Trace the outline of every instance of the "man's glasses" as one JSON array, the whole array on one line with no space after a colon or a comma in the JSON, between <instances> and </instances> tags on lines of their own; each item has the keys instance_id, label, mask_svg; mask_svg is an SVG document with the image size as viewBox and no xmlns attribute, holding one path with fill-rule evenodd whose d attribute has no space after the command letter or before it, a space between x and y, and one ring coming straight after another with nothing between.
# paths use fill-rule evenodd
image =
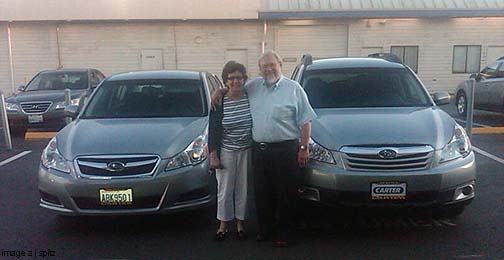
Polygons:
<instances>
[{"instance_id":1,"label":"man's glasses","mask_svg":"<svg viewBox=\"0 0 504 260\"><path fill-rule=\"evenodd\" d=\"M228 77L227 80L232 81L236 80L240 81L244 80L244 77Z\"/></svg>"}]
</instances>

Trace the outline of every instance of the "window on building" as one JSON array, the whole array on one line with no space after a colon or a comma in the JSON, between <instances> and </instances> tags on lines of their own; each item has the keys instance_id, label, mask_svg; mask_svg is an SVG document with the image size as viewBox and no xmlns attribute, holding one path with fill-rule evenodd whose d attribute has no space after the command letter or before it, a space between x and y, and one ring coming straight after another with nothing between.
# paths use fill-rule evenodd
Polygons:
<instances>
[{"instance_id":1,"label":"window on building","mask_svg":"<svg viewBox=\"0 0 504 260\"><path fill-rule=\"evenodd\" d=\"M480 71L481 51L481 45L459 45L454 47L453 52L453 64L452 69L453 73L476 73Z\"/></svg>"},{"instance_id":2,"label":"window on building","mask_svg":"<svg viewBox=\"0 0 504 260\"><path fill-rule=\"evenodd\" d=\"M419 47L417 46L392 46L391 49L391 53L396 55L400 58L403 63L407 65L416 73L418 72L418 53Z\"/></svg>"}]
</instances>

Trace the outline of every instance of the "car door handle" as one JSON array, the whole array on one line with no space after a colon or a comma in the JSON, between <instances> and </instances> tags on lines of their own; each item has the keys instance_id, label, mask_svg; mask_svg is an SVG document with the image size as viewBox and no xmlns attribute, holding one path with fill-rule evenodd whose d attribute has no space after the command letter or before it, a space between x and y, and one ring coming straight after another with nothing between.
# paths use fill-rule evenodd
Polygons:
<instances>
[{"instance_id":1,"label":"car door handle","mask_svg":"<svg viewBox=\"0 0 504 260\"><path fill-rule=\"evenodd\" d=\"M487 83L485 83L484 86L487 87L490 85Z\"/></svg>"}]
</instances>

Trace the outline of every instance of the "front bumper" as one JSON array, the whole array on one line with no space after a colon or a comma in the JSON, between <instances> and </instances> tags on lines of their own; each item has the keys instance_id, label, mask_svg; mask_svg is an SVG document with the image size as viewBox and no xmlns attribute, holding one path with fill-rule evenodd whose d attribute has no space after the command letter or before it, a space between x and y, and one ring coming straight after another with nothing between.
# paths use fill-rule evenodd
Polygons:
<instances>
[{"instance_id":1,"label":"front bumper","mask_svg":"<svg viewBox=\"0 0 504 260\"><path fill-rule=\"evenodd\" d=\"M23 112L7 112L10 127L37 128L49 128L53 129L58 130L66 125L64 111L63 109L56 110L50 107L50 110L44 113L40 114L43 118L43 122L35 123L29 123L28 116L30 115Z\"/></svg>"},{"instance_id":2,"label":"front bumper","mask_svg":"<svg viewBox=\"0 0 504 260\"><path fill-rule=\"evenodd\" d=\"M441 206L460 203L467 204L471 202L474 197L474 190L467 196L459 196L462 188L468 186L475 187L476 167L474 154L472 152L467 157L450 162L445 163L429 169L420 171L403 171L389 172L367 171L350 171L338 166L312 161L304 171L305 177L303 186L300 190L300 197L328 205L386 207L425 206ZM371 187L372 183L406 183L406 198L399 200L372 200Z\"/></svg>"},{"instance_id":3,"label":"front bumper","mask_svg":"<svg viewBox=\"0 0 504 260\"><path fill-rule=\"evenodd\" d=\"M47 169L41 165L39 169L39 190L41 195L40 206L47 209L66 215L119 215L164 213L206 207L213 203L214 197L209 186L210 176L205 162L198 165L181 168L172 171L164 172L165 161L163 160L153 176L148 177L104 180L96 179L87 179L79 177L73 172L69 174L60 172L53 169ZM99 189L125 189L133 189L133 205L113 206L100 206Z\"/></svg>"}]
</instances>

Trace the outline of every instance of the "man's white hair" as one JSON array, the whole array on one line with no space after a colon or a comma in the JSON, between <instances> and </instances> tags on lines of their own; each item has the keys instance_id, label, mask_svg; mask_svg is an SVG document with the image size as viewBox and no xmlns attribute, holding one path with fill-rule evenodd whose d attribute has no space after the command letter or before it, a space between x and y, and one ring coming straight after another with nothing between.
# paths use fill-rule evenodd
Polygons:
<instances>
[{"instance_id":1,"label":"man's white hair","mask_svg":"<svg viewBox=\"0 0 504 260\"><path fill-rule=\"evenodd\" d=\"M269 50L267 51L261 55L258 61L260 64L261 60L262 60L266 57L271 55L271 56L275 57L277 61L281 64L282 64L282 60L281 56L275 51L273 50Z\"/></svg>"}]
</instances>

